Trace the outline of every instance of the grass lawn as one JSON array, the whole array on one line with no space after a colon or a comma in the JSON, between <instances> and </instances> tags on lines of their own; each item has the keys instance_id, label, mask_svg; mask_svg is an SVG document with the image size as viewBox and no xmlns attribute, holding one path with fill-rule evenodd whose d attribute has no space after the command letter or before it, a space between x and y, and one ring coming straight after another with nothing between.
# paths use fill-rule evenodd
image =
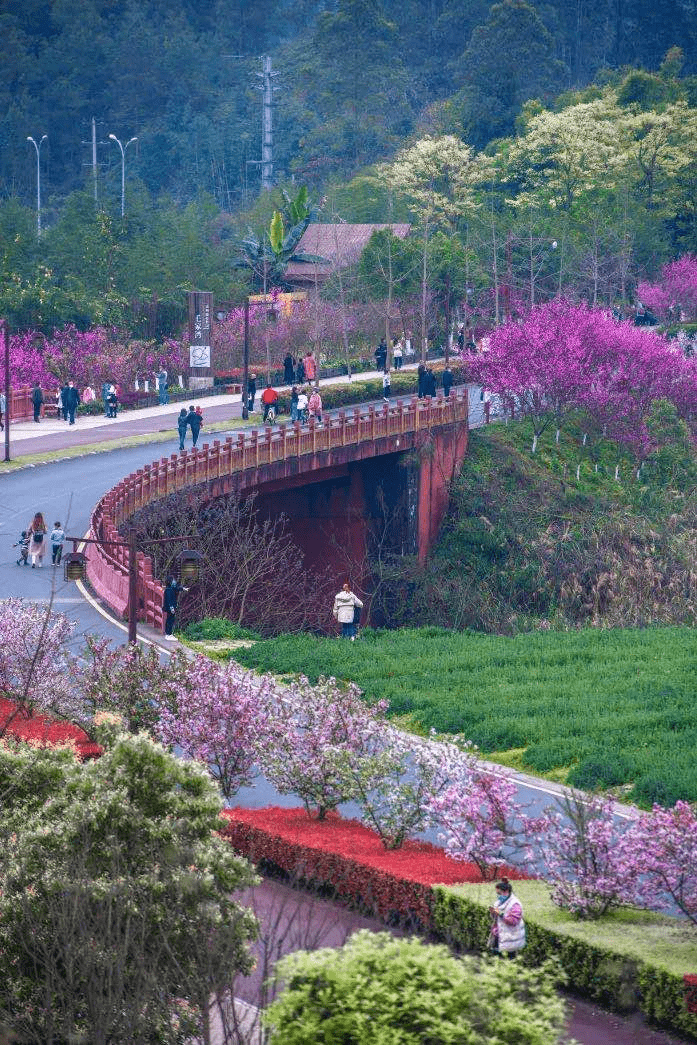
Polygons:
<instances>
[{"instance_id":1,"label":"grass lawn","mask_svg":"<svg viewBox=\"0 0 697 1045\"><path fill-rule=\"evenodd\" d=\"M671 805L679 798L697 801L697 631L683 626L641 629L585 629L567 632L532 632L509 637L431 628L366 632L357 644L305 635L281 636L233 652L235 659L249 667L278 674L303 673L313 681L323 674L358 683L368 700L387 699L392 716L405 716L418 729L467 735L485 754L494 754L500 760L586 788L620 788L637 803Z\"/></svg>"}]
</instances>

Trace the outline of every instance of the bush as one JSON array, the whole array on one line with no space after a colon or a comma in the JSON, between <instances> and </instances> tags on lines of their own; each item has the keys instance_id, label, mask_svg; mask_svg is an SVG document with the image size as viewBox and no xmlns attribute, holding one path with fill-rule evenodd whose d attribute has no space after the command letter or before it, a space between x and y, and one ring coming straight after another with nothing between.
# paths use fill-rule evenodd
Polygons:
<instances>
[{"instance_id":1,"label":"bush","mask_svg":"<svg viewBox=\"0 0 697 1045\"><path fill-rule=\"evenodd\" d=\"M407 1045L449 1045L453 1042L495 1041L501 1045L556 1045L564 1025L564 1005L554 989L558 980L550 966L533 972L513 962L457 960L442 946L429 945L417 939L398 939L364 930L353 935L343 948L291 954L278 963L276 976L286 987L266 1013L271 1043L333 1045L337 1042L383 1045L386 1041Z\"/></svg>"},{"instance_id":2,"label":"bush","mask_svg":"<svg viewBox=\"0 0 697 1045\"><path fill-rule=\"evenodd\" d=\"M257 632L243 627L232 621L222 618L208 618L188 624L182 633L184 638L193 641L246 640L257 640L261 637Z\"/></svg>"}]
</instances>

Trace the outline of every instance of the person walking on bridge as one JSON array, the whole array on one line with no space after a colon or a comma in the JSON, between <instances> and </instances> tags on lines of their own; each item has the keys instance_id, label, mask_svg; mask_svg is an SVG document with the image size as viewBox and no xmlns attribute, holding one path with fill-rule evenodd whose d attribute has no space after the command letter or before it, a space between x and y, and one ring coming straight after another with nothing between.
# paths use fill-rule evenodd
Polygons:
<instances>
[{"instance_id":1,"label":"person walking on bridge","mask_svg":"<svg viewBox=\"0 0 697 1045\"><path fill-rule=\"evenodd\" d=\"M192 446L196 448L202 422L202 417L196 410L194 404L190 405L186 420L187 420L187 425L191 428L192 436Z\"/></svg>"}]
</instances>

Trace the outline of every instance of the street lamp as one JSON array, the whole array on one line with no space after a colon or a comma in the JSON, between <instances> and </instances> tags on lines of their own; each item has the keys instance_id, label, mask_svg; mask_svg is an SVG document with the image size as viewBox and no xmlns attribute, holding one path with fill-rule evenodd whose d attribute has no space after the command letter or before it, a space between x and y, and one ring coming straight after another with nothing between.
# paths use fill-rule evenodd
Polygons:
<instances>
[{"instance_id":1,"label":"street lamp","mask_svg":"<svg viewBox=\"0 0 697 1045\"><path fill-rule=\"evenodd\" d=\"M121 142L114 134L109 134L109 139L115 141L119 147L121 153L122 165L121 190L121 217L124 218L125 206L125 152L129 145L138 140L137 136L132 137L124 146Z\"/></svg>"},{"instance_id":2,"label":"street lamp","mask_svg":"<svg viewBox=\"0 0 697 1045\"><path fill-rule=\"evenodd\" d=\"M48 138L45 133L41 138L38 144L32 136L28 136L26 140L33 144L36 151L37 163L37 238L41 237L41 206L40 183L40 152L43 142Z\"/></svg>"}]
</instances>

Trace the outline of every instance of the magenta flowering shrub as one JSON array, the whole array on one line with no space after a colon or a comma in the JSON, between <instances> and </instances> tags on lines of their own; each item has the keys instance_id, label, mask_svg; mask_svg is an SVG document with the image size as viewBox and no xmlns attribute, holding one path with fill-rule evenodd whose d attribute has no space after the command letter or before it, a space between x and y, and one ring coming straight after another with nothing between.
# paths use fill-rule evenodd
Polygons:
<instances>
[{"instance_id":1,"label":"magenta flowering shrub","mask_svg":"<svg viewBox=\"0 0 697 1045\"><path fill-rule=\"evenodd\" d=\"M68 325L37 344L37 333L33 331L10 335L11 384L15 387L28 386L38 382L43 388L51 388L72 379L80 389L89 384L97 390L105 380L115 384L123 390L133 388L136 378L154 380L154 375L163 368L167 371L171 382L188 364L188 353L182 344L171 339L158 343L150 341L125 340L115 328L96 327L88 331L81 331L72 325Z\"/></svg>"},{"instance_id":2,"label":"magenta flowering shrub","mask_svg":"<svg viewBox=\"0 0 697 1045\"><path fill-rule=\"evenodd\" d=\"M653 448L647 422L653 402L664 397L674 402L683 417L694 417L694 364L657 332L615 320L608 312L558 299L530 309L522 321L503 325L492 333L488 352L467 363L474 379L499 396L508 411L532 420L535 450L539 436L549 425L559 428L572 411L582 410L609 436L627 445L640 460Z\"/></svg>"},{"instance_id":3,"label":"magenta flowering shrub","mask_svg":"<svg viewBox=\"0 0 697 1045\"><path fill-rule=\"evenodd\" d=\"M640 282L637 288L637 294L642 303L662 318L674 321L697 319L697 256L688 254L665 265L662 269L660 281L656 283Z\"/></svg>"}]
</instances>

